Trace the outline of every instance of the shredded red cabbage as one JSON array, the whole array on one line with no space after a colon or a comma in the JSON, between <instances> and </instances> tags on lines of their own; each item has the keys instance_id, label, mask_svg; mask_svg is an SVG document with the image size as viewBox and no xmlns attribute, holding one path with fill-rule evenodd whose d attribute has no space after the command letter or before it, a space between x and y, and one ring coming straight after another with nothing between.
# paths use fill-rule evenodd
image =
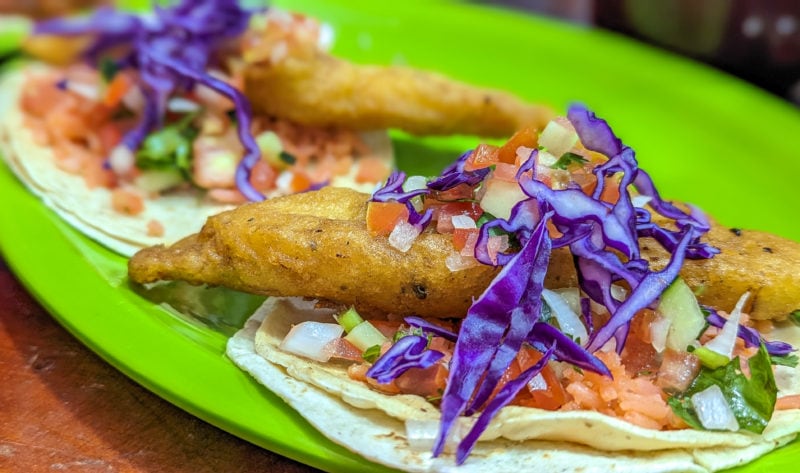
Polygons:
<instances>
[{"instance_id":1,"label":"shredded red cabbage","mask_svg":"<svg viewBox=\"0 0 800 473\"><path fill-rule=\"evenodd\" d=\"M757 347L764 344L769 354L773 356L785 356L790 354L796 350L790 344L779 341L768 341L760 335L759 331L741 324L740 323L737 334L738 338L742 339L747 347ZM710 307L702 306L707 313L706 320L709 325L719 328L722 328L726 321L716 310Z\"/></svg>"},{"instance_id":2,"label":"shredded red cabbage","mask_svg":"<svg viewBox=\"0 0 800 473\"><path fill-rule=\"evenodd\" d=\"M460 465L464 462L477 442L482 432L486 429L493 418L503 407L511 402L524 387L536 376L541 372L553 356L556 346L555 342L550 348L543 351L543 357L532 366L525 370L517 377L504 385L481 413L471 429L458 445L456 453L456 463Z\"/></svg>"},{"instance_id":3,"label":"shredded red cabbage","mask_svg":"<svg viewBox=\"0 0 800 473\"><path fill-rule=\"evenodd\" d=\"M425 334L429 334L443 338L454 343L457 339L457 335L449 330L439 326L419 317L412 316L404 317L404 321L411 326L421 329Z\"/></svg>"},{"instance_id":4,"label":"shredded red cabbage","mask_svg":"<svg viewBox=\"0 0 800 473\"><path fill-rule=\"evenodd\" d=\"M415 197L428 194L431 191L427 188L405 192L402 187L407 175L403 171L395 170L387 179L386 183L375 191L372 196L371 200L375 202L396 202L405 204L409 212L408 223L417 227L420 231L427 227L432 220L433 214L433 209L426 209L421 215L416 209L411 201Z\"/></svg>"},{"instance_id":5,"label":"shredded red cabbage","mask_svg":"<svg viewBox=\"0 0 800 473\"><path fill-rule=\"evenodd\" d=\"M598 184L591 197L575 186L555 190L536 178L538 150L533 150L529 159L518 169L517 180L527 198L514 206L508 219L493 219L481 226L474 254L478 262L503 268L470 308L458 333L446 389L441 402L442 421L433 454L438 456L443 451L445 440L458 417L481 411L480 418L458 447L457 462L463 462L490 420L538 370L525 373L505 386L502 394L487 402L505 372L525 343L554 359L570 363L577 367L610 376L608 368L593 353L614 338L618 352L624 347L633 316L642 309L652 306L677 276L685 258L710 258L719 252L699 239L709 228L709 222L699 210L691 208L686 212L660 197L649 175L639 169L635 153L616 136L606 122L581 105L570 107L568 116L585 147L603 153L609 160L593 169ZM580 286L586 296L581 299L581 315L589 329L590 338L584 347L542 319L541 295L551 249L569 247L574 259ZM489 175L491 170L465 171L469 151L427 185L429 191L447 190L462 184L477 186ZM651 236L671 254L668 264L659 271L654 271L647 260L641 259L640 240ZM426 192L402 193L402 175L396 175L374 198L405 202ZM498 231L509 233L520 244L493 256L489 249L490 236ZM606 323L595 329L591 319L591 301L604 305L611 315ZM621 197L612 204L599 199L611 177L617 179ZM610 289L617 282L625 282L631 291L622 301L616 298ZM671 221L676 229L665 228L654 223L650 209ZM629 188L648 198L647 208L635 206ZM562 234L553 240L549 237L548 224L553 226ZM426 323L414 320L417 326L427 330Z\"/></svg>"},{"instance_id":6,"label":"shredded red cabbage","mask_svg":"<svg viewBox=\"0 0 800 473\"><path fill-rule=\"evenodd\" d=\"M434 447L434 455L438 456L443 451L448 434L459 416L476 411L484 402L518 352L523 342L541 315L541 300L540 295L550 255L550 239L547 231L546 222L543 218L537 225L530 239L524 243L522 248L502 269L498 275L470 308L461 325L451 362L448 380L441 404L442 415L439 434ZM537 287L540 294L535 294Z\"/></svg>"},{"instance_id":7,"label":"shredded red cabbage","mask_svg":"<svg viewBox=\"0 0 800 473\"><path fill-rule=\"evenodd\" d=\"M246 30L252 11L242 8L236 0L209 0L201 2L183 0L176 5L166 8L156 8L154 16L142 17L108 8L99 8L90 16L44 21L35 26L34 33L64 35L94 35L94 41L84 56L96 66L102 55L122 47L124 54L115 60L119 68L133 68L138 70L145 99L144 113L137 125L124 136L122 142L130 151L136 151L149 133L163 125L168 100L175 93L189 91L199 84L205 85L232 100L235 106L239 138L245 150L245 154L236 171L236 183L240 191L250 200L263 200L264 196L251 185L249 179L252 168L260 158L260 152L250 131L252 115L248 101L241 92L224 82L211 76L207 71L221 50L232 40L240 36Z\"/></svg>"},{"instance_id":8,"label":"shredded red cabbage","mask_svg":"<svg viewBox=\"0 0 800 473\"><path fill-rule=\"evenodd\" d=\"M415 368L425 369L432 366L442 358L444 354L435 350L428 349L428 339L422 336L414 335L408 335L401 338L388 349L369 369L366 375L382 384L389 383L410 369Z\"/></svg>"}]
</instances>

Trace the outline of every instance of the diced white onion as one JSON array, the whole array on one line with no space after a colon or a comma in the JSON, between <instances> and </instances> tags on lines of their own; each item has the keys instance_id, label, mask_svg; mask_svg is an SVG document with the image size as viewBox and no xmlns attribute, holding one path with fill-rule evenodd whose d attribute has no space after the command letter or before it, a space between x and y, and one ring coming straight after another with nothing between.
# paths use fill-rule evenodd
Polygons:
<instances>
[{"instance_id":1,"label":"diced white onion","mask_svg":"<svg viewBox=\"0 0 800 473\"><path fill-rule=\"evenodd\" d=\"M520 164L524 164L529 159L532 152L535 148L524 147L526 146L519 146L516 151L516 156Z\"/></svg>"},{"instance_id":2,"label":"diced white onion","mask_svg":"<svg viewBox=\"0 0 800 473\"><path fill-rule=\"evenodd\" d=\"M124 175L128 173L133 169L135 162L135 158L131 150L126 145L118 145L110 153L108 161L111 168L117 175Z\"/></svg>"},{"instance_id":3,"label":"diced white onion","mask_svg":"<svg viewBox=\"0 0 800 473\"><path fill-rule=\"evenodd\" d=\"M321 23L319 31L318 44L319 49L323 51L329 51L333 44L335 37L335 33L334 29L331 24L325 23Z\"/></svg>"},{"instance_id":4,"label":"diced white onion","mask_svg":"<svg viewBox=\"0 0 800 473\"><path fill-rule=\"evenodd\" d=\"M464 215L452 215L451 220L452 224L455 229L476 229L477 227L476 223L471 217Z\"/></svg>"},{"instance_id":5,"label":"diced white onion","mask_svg":"<svg viewBox=\"0 0 800 473\"><path fill-rule=\"evenodd\" d=\"M719 386L713 385L708 388L695 394L691 398L692 404L703 427L710 430L719 430L738 431L739 427L738 423Z\"/></svg>"},{"instance_id":6,"label":"diced white onion","mask_svg":"<svg viewBox=\"0 0 800 473\"><path fill-rule=\"evenodd\" d=\"M576 132L555 121L550 121L541 133L538 141L539 145L544 147L554 156L559 157L572 148L578 142L578 136Z\"/></svg>"},{"instance_id":7,"label":"diced white onion","mask_svg":"<svg viewBox=\"0 0 800 473\"><path fill-rule=\"evenodd\" d=\"M145 98L143 93L140 87L136 85L130 87L128 91L123 95L122 100L123 104L130 110L134 112L139 112L143 110L145 106Z\"/></svg>"},{"instance_id":8,"label":"diced white onion","mask_svg":"<svg viewBox=\"0 0 800 473\"><path fill-rule=\"evenodd\" d=\"M465 256L456 251L453 251L446 257L445 262L446 267L452 272L455 272L473 267L479 265L478 261L474 257L470 256Z\"/></svg>"},{"instance_id":9,"label":"diced white onion","mask_svg":"<svg viewBox=\"0 0 800 473\"><path fill-rule=\"evenodd\" d=\"M537 157L537 164L543 168L548 169L558 161L557 157L548 151L540 150Z\"/></svg>"},{"instance_id":10,"label":"diced white onion","mask_svg":"<svg viewBox=\"0 0 800 473\"><path fill-rule=\"evenodd\" d=\"M548 388L547 383L541 373L539 373L527 383L528 389L533 390L547 390Z\"/></svg>"},{"instance_id":11,"label":"diced white onion","mask_svg":"<svg viewBox=\"0 0 800 473\"><path fill-rule=\"evenodd\" d=\"M93 101L99 101L100 97L100 91L98 85L84 83L73 80L67 80L65 83L66 89L75 94Z\"/></svg>"},{"instance_id":12,"label":"diced white onion","mask_svg":"<svg viewBox=\"0 0 800 473\"><path fill-rule=\"evenodd\" d=\"M551 290L545 289L541 292L543 298L550 308L557 321L562 332L572 337L582 344L588 341L588 333L583 323L575 312L573 312L568 303L557 293Z\"/></svg>"},{"instance_id":13,"label":"diced white onion","mask_svg":"<svg viewBox=\"0 0 800 473\"><path fill-rule=\"evenodd\" d=\"M170 112L179 113L184 113L197 111L201 108L199 104L191 100L181 97L172 97L167 103L167 108Z\"/></svg>"},{"instance_id":14,"label":"diced white onion","mask_svg":"<svg viewBox=\"0 0 800 473\"><path fill-rule=\"evenodd\" d=\"M569 306L574 313L579 314L582 312L580 300L580 289L576 287L567 288L553 289L553 292L555 292L561 296Z\"/></svg>"},{"instance_id":15,"label":"diced white onion","mask_svg":"<svg viewBox=\"0 0 800 473\"><path fill-rule=\"evenodd\" d=\"M705 344L704 346L709 349L725 356L732 360L733 352L738 334L738 330L743 307L749 297L749 291L742 295L720 331L716 337Z\"/></svg>"},{"instance_id":16,"label":"diced white onion","mask_svg":"<svg viewBox=\"0 0 800 473\"><path fill-rule=\"evenodd\" d=\"M662 353L666 347L667 338L672 321L665 317L659 317L651 323L650 328L651 344L657 353Z\"/></svg>"},{"instance_id":17,"label":"diced white onion","mask_svg":"<svg viewBox=\"0 0 800 473\"><path fill-rule=\"evenodd\" d=\"M290 331L283 340L280 345L281 350L318 361L325 362L329 360L331 356L330 350L326 349L328 343L338 338L343 334L344 330L339 324L331 323L323 323L312 321L306 321L292 327Z\"/></svg>"},{"instance_id":18,"label":"diced white onion","mask_svg":"<svg viewBox=\"0 0 800 473\"><path fill-rule=\"evenodd\" d=\"M291 193L291 185L294 178L294 174L290 171L282 171L276 179L276 187L281 191L288 194Z\"/></svg>"},{"instance_id":19,"label":"diced white onion","mask_svg":"<svg viewBox=\"0 0 800 473\"><path fill-rule=\"evenodd\" d=\"M395 227L389 236L388 240L390 245L402 252L407 252L411 247L413 243L420 234L420 230L413 225L404 221L400 221Z\"/></svg>"},{"instance_id":20,"label":"diced white onion","mask_svg":"<svg viewBox=\"0 0 800 473\"><path fill-rule=\"evenodd\" d=\"M418 175L408 176L402 187L404 192L410 192L421 189L427 189L427 178L424 176Z\"/></svg>"}]
</instances>

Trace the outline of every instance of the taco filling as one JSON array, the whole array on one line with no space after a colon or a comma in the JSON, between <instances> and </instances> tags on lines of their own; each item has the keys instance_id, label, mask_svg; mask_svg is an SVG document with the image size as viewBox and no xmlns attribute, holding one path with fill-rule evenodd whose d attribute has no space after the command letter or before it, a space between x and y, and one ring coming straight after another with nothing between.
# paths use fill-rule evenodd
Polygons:
<instances>
[{"instance_id":1,"label":"taco filling","mask_svg":"<svg viewBox=\"0 0 800 473\"><path fill-rule=\"evenodd\" d=\"M366 320L355 310L295 299L270 299L249 326L229 343L229 356L271 388L280 383L262 375L263 359L299 381L343 400L350 408L376 409L405 424L394 449L429 453L420 467L399 463L400 452L391 461L368 455L368 447L350 446L360 453L393 466L426 471L442 456L453 454L455 463L470 465L473 450L479 452L474 464L486 466L487 446L505 439L527 441L569 442L604 451L631 451L629 459L663 461L661 454L681 449L692 452L681 466L662 464L664 471L711 471L748 461L794 438L800 428L795 348L797 327L774 329L771 320L750 321L746 310L751 294L745 291L733 307L702 305L679 273L686 259L713 259L720 251L702 240L712 225L698 209L662 200L648 174L639 168L633 151L619 140L607 123L582 106L572 106L566 118L554 120L540 133L523 129L504 146L482 145L468 152L435 179L394 173L367 203L365 226L376 239L385 239L400 253L409 251L420 236L431 232L452 235L452 248L445 264L454 274L482 264L500 269L465 313L453 313L450 320L388 314L385 320ZM578 287L544 287L554 250L569 248L577 275ZM662 246L671 256L660 268L641 256L643 240ZM723 459L727 448L741 448L739 459ZM304 401L281 395L300 410ZM258 352L262 362L244 355ZM424 286L416 297L426 298Z\"/></svg>"}]
</instances>

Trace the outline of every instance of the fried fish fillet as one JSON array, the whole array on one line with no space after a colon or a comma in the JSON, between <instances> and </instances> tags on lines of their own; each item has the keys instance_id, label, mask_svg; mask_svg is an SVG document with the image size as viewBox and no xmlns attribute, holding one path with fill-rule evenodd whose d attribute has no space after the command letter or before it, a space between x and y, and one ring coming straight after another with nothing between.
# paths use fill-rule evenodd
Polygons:
<instances>
[{"instance_id":1,"label":"fried fish fillet","mask_svg":"<svg viewBox=\"0 0 800 473\"><path fill-rule=\"evenodd\" d=\"M398 128L417 135L466 134L496 137L509 136L526 125L542 129L554 115L548 107L528 104L507 93L472 86L452 80L438 74L406 67L394 66L387 67L356 65L319 51L305 56L293 57L274 63L250 63L245 70L245 91L256 111L285 118L305 125L324 126L334 125L359 130Z\"/></svg>"},{"instance_id":2,"label":"fried fish fillet","mask_svg":"<svg viewBox=\"0 0 800 473\"><path fill-rule=\"evenodd\" d=\"M183 280L197 284L220 285L243 291L267 295L312 297L356 307L364 313L402 315L415 314L428 317L460 317L495 276L498 269L482 265L455 272L446 267L445 260L453 251L451 236L425 231L406 254L394 249L385 237L372 237L366 229L365 216L369 195L338 188L325 188L317 191L248 204L210 218L200 233L188 237L169 247L157 246L139 251L129 262L129 278L136 283L149 283L161 280ZM723 252L710 260L688 260L681 274L691 286L701 289L700 302L729 311L745 291L752 291L750 315L758 319L783 319L800 305L800 244L759 232L734 232L716 225L706 238ZM572 256L566 248L554 252L545 285L554 288L577 286ZM669 255L653 241L644 241L643 255L658 268L664 265Z\"/></svg>"}]
</instances>

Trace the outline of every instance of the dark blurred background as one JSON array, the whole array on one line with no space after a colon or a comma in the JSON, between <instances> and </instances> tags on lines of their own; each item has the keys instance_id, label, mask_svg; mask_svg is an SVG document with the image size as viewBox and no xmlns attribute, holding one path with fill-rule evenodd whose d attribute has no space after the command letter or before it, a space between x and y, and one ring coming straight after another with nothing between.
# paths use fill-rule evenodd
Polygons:
<instances>
[{"instance_id":1,"label":"dark blurred background","mask_svg":"<svg viewBox=\"0 0 800 473\"><path fill-rule=\"evenodd\" d=\"M800 106L800 0L524 0L479 0L478 3L500 5L588 25L597 25L698 60L745 79Z\"/></svg>"}]
</instances>

